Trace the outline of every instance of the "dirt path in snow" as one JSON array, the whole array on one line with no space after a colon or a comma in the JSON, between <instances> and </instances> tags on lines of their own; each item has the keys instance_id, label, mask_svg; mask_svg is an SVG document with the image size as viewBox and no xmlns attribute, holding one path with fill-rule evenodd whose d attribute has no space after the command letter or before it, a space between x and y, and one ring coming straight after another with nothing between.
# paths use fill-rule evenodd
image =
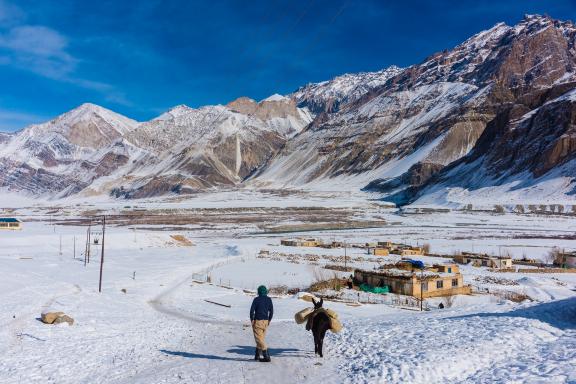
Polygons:
<instances>
[{"instance_id":1,"label":"dirt path in snow","mask_svg":"<svg viewBox=\"0 0 576 384\"><path fill-rule=\"evenodd\" d=\"M322 360L314 355L312 335L301 326L285 321L272 321L267 336L272 363L254 362L254 340L248 321L204 319L201 313L184 312L171 305L165 305L164 300L170 300L173 305L171 295L180 289L185 289L192 278L188 278L170 287L148 303L152 308L162 314L175 319L189 322L192 327L190 336L173 342L167 342L168 346L160 351L165 358L163 363L141 372L137 376L121 382L136 382L140 379L148 381L151 374L162 379L157 383L185 382L204 383L251 383L268 382L273 383L342 382L335 371L339 355L328 346L329 342L325 348L325 356Z\"/></svg>"}]
</instances>

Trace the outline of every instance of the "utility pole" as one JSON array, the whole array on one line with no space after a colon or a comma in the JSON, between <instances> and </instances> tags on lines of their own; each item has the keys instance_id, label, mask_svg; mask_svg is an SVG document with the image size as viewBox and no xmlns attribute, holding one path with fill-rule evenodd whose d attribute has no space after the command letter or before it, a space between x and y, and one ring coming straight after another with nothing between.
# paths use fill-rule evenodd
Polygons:
<instances>
[{"instance_id":1,"label":"utility pole","mask_svg":"<svg viewBox=\"0 0 576 384\"><path fill-rule=\"evenodd\" d=\"M103 270L104 256L105 236L105 230L106 220L105 216L103 216L102 229L102 234L101 255L100 267L99 284L99 292L101 292L102 284L102 276Z\"/></svg>"},{"instance_id":2,"label":"utility pole","mask_svg":"<svg viewBox=\"0 0 576 384\"><path fill-rule=\"evenodd\" d=\"M91 220L90 220L88 228L87 243L87 263L90 263L91 242Z\"/></svg>"},{"instance_id":3,"label":"utility pole","mask_svg":"<svg viewBox=\"0 0 576 384\"><path fill-rule=\"evenodd\" d=\"M344 243L344 259L345 269L347 272L347 245L345 241Z\"/></svg>"},{"instance_id":4,"label":"utility pole","mask_svg":"<svg viewBox=\"0 0 576 384\"><path fill-rule=\"evenodd\" d=\"M75 260L76 247L75 243L76 243L75 239L75 235L74 234L73 241L73 257Z\"/></svg>"},{"instance_id":5,"label":"utility pole","mask_svg":"<svg viewBox=\"0 0 576 384\"><path fill-rule=\"evenodd\" d=\"M87 257L88 241L88 234L86 237L85 247L84 258L84 265L86 268L87 261Z\"/></svg>"},{"instance_id":6,"label":"utility pole","mask_svg":"<svg viewBox=\"0 0 576 384\"><path fill-rule=\"evenodd\" d=\"M90 247L89 240L90 224L87 228L86 237L85 247L84 258L84 266L88 265L87 264L89 248Z\"/></svg>"}]
</instances>

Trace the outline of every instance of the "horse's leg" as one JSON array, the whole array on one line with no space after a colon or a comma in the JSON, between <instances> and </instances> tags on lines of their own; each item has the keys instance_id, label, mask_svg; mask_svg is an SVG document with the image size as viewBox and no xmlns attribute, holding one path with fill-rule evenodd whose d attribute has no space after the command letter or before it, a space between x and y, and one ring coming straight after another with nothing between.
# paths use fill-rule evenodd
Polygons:
<instances>
[{"instance_id":1,"label":"horse's leg","mask_svg":"<svg viewBox=\"0 0 576 384\"><path fill-rule=\"evenodd\" d=\"M313 330L314 344L315 350L315 354L318 354L318 347L319 343L318 338L318 333L316 329Z\"/></svg>"},{"instance_id":2,"label":"horse's leg","mask_svg":"<svg viewBox=\"0 0 576 384\"><path fill-rule=\"evenodd\" d=\"M320 357L323 357L323 342L327 329L323 329L320 331L319 340L319 353Z\"/></svg>"}]
</instances>

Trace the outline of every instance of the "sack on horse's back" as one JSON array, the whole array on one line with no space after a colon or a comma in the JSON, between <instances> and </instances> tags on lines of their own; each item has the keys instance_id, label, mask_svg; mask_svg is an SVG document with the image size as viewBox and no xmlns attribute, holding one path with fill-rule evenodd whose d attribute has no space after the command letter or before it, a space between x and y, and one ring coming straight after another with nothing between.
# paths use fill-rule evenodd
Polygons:
<instances>
[{"instance_id":1,"label":"sack on horse's back","mask_svg":"<svg viewBox=\"0 0 576 384\"><path fill-rule=\"evenodd\" d=\"M331 327L330 326L330 331L334 333L337 333L341 331L343 327L341 323L338 318L338 314L333 310L326 308L321 308L320 310L325 313L328 317L329 318Z\"/></svg>"},{"instance_id":2,"label":"sack on horse's back","mask_svg":"<svg viewBox=\"0 0 576 384\"><path fill-rule=\"evenodd\" d=\"M307 321L309 315L313 313L314 312L314 308L306 308L300 311L295 314L295 320L297 324L301 324Z\"/></svg>"},{"instance_id":3,"label":"sack on horse's back","mask_svg":"<svg viewBox=\"0 0 576 384\"><path fill-rule=\"evenodd\" d=\"M338 314L334 311L328 308L326 308L325 311L326 314L331 318L337 319L338 318Z\"/></svg>"},{"instance_id":4,"label":"sack on horse's back","mask_svg":"<svg viewBox=\"0 0 576 384\"><path fill-rule=\"evenodd\" d=\"M331 325L330 331L334 333L337 333L341 331L343 327L341 323L338 319L337 317L330 317Z\"/></svg>"}]
</instances>

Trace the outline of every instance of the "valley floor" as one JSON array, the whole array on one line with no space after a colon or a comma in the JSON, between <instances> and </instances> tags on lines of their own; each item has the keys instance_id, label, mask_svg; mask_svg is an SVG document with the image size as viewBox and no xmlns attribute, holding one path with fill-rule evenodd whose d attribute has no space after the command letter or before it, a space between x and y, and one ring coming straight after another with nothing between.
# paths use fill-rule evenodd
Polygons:
<instances>
[{"instance_id":1,"label":"valley floor","mask_svg":"<svg viewBox=\"0 0 576 384\"><path fill-rule=\"evenodd\" d=\"M493 291L512 290L528 295L532 300L517 304L491 294L459 295L450 308L438 309L439 298L428 300L431 311L419 312L382 304L349 305L329 301L325 304L341 316L344 331L326 336L324 358L314 357L313 336L293 320L294 313L310 304L290 295L274 298L275 315L267 337L272 357L271 364L253 362L254 343L247 316L254 288L258 285L304 287L314 280L321 266L307 263L308 256L340 256L343 250L305 249L278 246L280 238L298 234L264 234L255 223L232 224L221 218L231 212L214 213L214 225L198 227L194 224L137 226L111 224L107 227L103 290L98 294L99 247L92 246L92 262L84 267L83 255L86 227L73 225L87 207L63 209L28 207L12 212L27 220L22 231L0 233L0 364L0 383L265 383L486 383L491 382L576 383L576 274L494 273L481 268L462 267L466 282ZM358 205L359 211L365 211L365 219L387 221L378 228L318 231L310 235L329 240L365 241L393 239L411 243L430 243L433 252L442 253L473 247L495 253L505 250L516 256L544 257L552 245L576 250L575 218L453 213L402 216L380 207ZM46 325L37 320L42 310L61 310L75 318L75 325ZM298 264L279 260L285 252L300 259ZM355 266L371 267L376 261L366 257ZM363 251L350 249L348 256L360 260ZM256 257L262 248L270 253L270 258ZM106 207L109 216L125 207ZM204 300L227 304L230 308L211 304ZM76 259L73 252L73 238L76 237ZM499 285L486 277L503 280ZM194 243L182 242L177 234ZM421 257L428 263L436 259Z\"/></svg>"}]
</instances>

